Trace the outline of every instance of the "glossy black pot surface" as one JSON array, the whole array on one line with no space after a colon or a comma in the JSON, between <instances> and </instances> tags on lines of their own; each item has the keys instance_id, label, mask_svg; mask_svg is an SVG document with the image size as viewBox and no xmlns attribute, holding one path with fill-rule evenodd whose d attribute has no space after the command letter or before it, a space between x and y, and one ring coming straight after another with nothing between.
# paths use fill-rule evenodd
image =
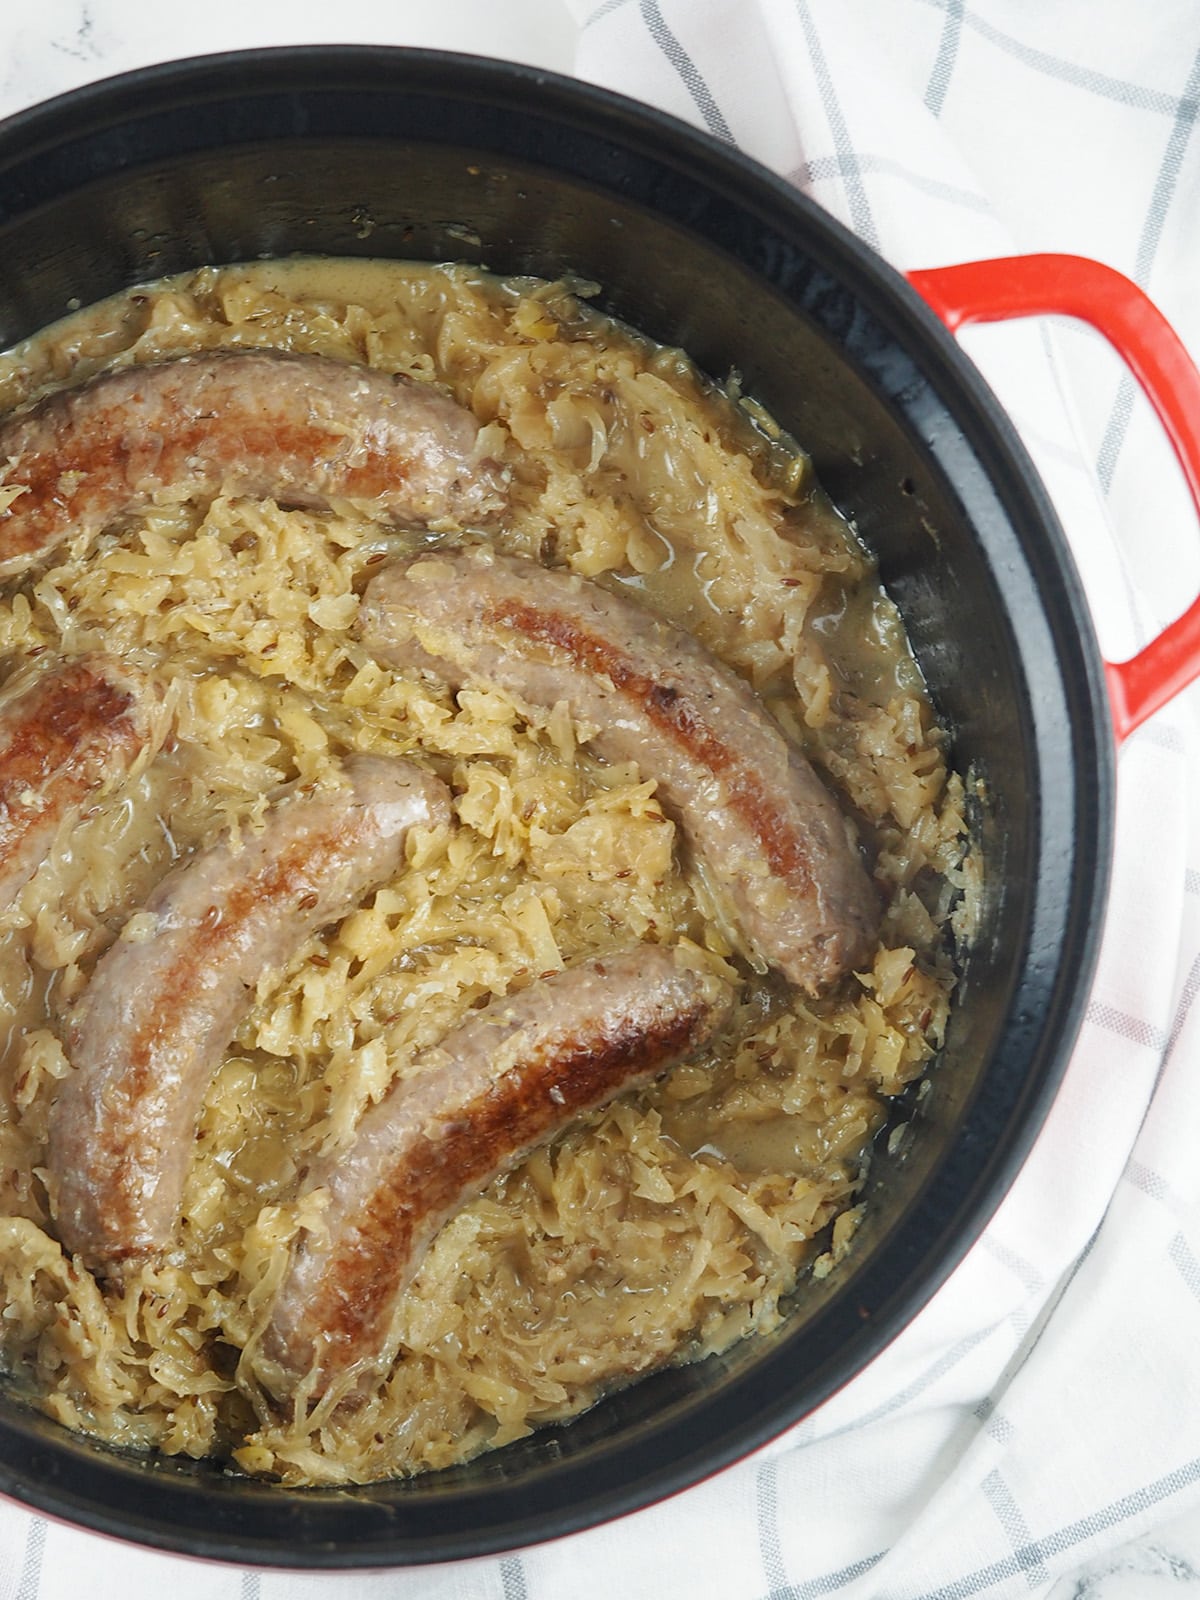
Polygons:
<instances>
[{"instance_id":1,"label":"glossy black pot surface","mask_svg":"<svg viewBox=\"0 0 1200 1600\"><path fill-rule=\"evenodd\" d=\"M0 1401L0 1491L70 1521L155 1546L251 1563L306 1567L380 1566L464 1557L530 1543L603 1521L693 1483L779 1433L855 1376L922 1307L979 1233L1030 1148L1067 1061L1093 969L1108 875L1114 762L1101 667L1078 581L1048 500L1009 424L976 372L905 281L793 189L706 136L614 95L518 66L422 52L323 48L256 52L156 68L76 92L0 125L0 345L6 346L67 312L136 282L200 265L298 253L477 261L500 272L580 273L602 284L601 306L661 341L682 346L717 379L736 367L745 385L810 451L823 484L876 555L953 740L955 764L982 780L988 801L975 819L985 861L985 916L964 972L948 1040L905 1156L874 1162L868 1216L851 1259L822 1284L806 1283L784 1328L718 1358L648 1378L561 1429L542 1432L457 1470L350 1491L289 1491L235 1477L210 1464L122 1457L70 1434L13 1401Z\"/></svg>"}]
</instances>

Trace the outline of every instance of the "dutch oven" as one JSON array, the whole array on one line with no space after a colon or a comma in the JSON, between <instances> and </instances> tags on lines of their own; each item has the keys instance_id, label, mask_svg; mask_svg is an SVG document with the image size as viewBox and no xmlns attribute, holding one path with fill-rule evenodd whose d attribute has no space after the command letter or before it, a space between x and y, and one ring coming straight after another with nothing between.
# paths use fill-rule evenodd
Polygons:
<instances>
[{"instance_id":1,"label":"dutch oven","mask_svg":"<svg viewBox=\"0 0 1200 1600\"><path fill-rule=\"evenodd\" d=\"M744 385L811 453L820 481L876 556L953 744L953 760L987 795L972 819L984 860L984 916L964 963L949 1033L903 1157L880 1150L870 1170L868 1214L850 1258L823 1283L804 1282L781 1329L713 1359L648 1377L562 1428L545 1430L457 1469L356 1489L293 1491L235 1476L217 1464L128 1456L97 1446L0 1394L0 1491L54 1517L160 1548L257 1564L313 1568L397 1565L484 1554L563 1534L648 1504L717 1470L783 1431L861 1371L932 1296L978 1235L1030 1149L1067 1062L1089 987L1103 918L1112 834L1115 742L1188 680L1200 652L1197 608L1130 665L1105 667L1056 515L1007 418L945 327L965 320L1055 311L1086 317L1107 332L1151 391L1195 488L1200 482L1200 382L1177 340L1132 284L1096 264L1051 256L900 275L791 187L707 136L613 94L515 65L442 54L366 48L295 48L216 57L152 68L74 92L0 125L0 346L8 346L67 312L141 281L198 266L301 253L478 262L500 273L581 274L601 284L600 308L687 352L717 380L736 368Z\"/></svg>"}]
</instances>

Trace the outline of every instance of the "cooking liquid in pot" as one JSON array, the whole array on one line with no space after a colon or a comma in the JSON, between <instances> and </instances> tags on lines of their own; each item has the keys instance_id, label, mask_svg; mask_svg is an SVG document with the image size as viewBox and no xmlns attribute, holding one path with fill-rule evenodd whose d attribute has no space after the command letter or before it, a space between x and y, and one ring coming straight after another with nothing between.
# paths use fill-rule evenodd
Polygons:
<instances>
[{"instance_id":1,"label":"cooking liquid in pot","mask_svg":"<svg viewBox=\"0 0 1200 1600\"><path fill-rule=\"evenodd\" d=\"M865 1158L893 1097L921 1075L941 1039L950 998L952 921L969 912L973 882L961 794L899 623L860 546L814 485L806 460L757 410L704 383L681 354L653 346L587 309L585 286L496 280L475 269L303 260L195 272L73 314L0 362L0 405L6 410L113 366L217 348L266 346L362 362L445 386L485 424L485 447L511 474L511 510L468 538L618 587L687 630L746 678L823 775L859 828L885 907L874 959L816 1001L761 968L655 795L653 774L599 761L564 710L525 716L499 691L447 689L371 659L353 629L359 594L383 560L465 536L390 529L351 507L320 514L244 497L156 507L91 540L73 540L0 591L0 651L8 700L52 661L100 650L138 665L164 686L172 736L110 796L86 806L0 920L0 1248L4 1362L23 1394L65 1424L116 1444L224 1459L291 1484L366 1481L445 1466L580 1411L608 1389L668 1361L691 1360L775 1323L799 1273L827 1273L852 1245ZM280 784L316 781L352 751L410 756L451 785L456 823L418 835L404 873L305 945L278 981L261 991L206 1093L174 1247L118 1281L100 1282L59 1247L45 1162L49 1108L69 1072L64 1026L94 967L172 865L231 830L254 827ZM354 1389L280 1404L258 1382L258 1347L295 1238L321 1216L301 1177L317 1156L348 1147L361 1112L477 1005L590 956L648 941L674 945L737 986L735 1022L716 1044L530 1155L443 1228L395 1313L384 1367Z\"/></svg>"}]
</instances>

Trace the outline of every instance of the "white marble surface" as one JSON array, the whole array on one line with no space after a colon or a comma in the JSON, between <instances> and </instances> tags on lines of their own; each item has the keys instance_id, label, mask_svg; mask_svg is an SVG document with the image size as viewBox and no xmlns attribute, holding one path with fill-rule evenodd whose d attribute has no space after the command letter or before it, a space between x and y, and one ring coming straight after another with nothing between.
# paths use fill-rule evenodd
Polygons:
<instances>
[{"instance_id":1,"label":"white marble surface","mask_svg":"<svg viewBox=\"0 0 1200 1600\"><path fill-rule=\"evenodd\" d=\"M339 0L333 5L305 0L210 0L199 6L148 4L141 0L43 0L31 5L8 0L0 11L0 114L6 114L48 96L108 74L162 60L210 51L282 43L354 42L432 46L498 56L569 72L574 65L577 27L563 0ZM1200 1511L1164 1525L1133 1543L1118 1547L1048 1586L1035 1584L1026 1591L1045 1600L1150 1600L1200 1589ZM0 1573L0 1595L17 1595L16 1575ZM414 1575L397 1593L421 1594L421 1580Z\"/></svg>"},{"instance_id":2,"label":"white marble surface","mask_svg":"<svg viewBox=\"0 0 1200 1600\"><path fill-rule=\"evenodd\" d=\"M372 43L462 50L570 72L577 29L561 0L341 0L284 4L277 0L212 0L196 5L151 4L143 0L48 0L34 6L8 0L0 7L0 111L8 112L93 79L156 62L211 52L281 44Z\"/></svg>"},{"instance_id":3,"label":"white marble surface","mask_svg":"<svg viewBox=\"0 0 1200 1600\"><path fill-rule=\"evenodd\" d=\"M1167 1524L1133 1543L1123 1545L1096 1559L1042 1591L1047 1600L1169 1600L1172 1595L1200 1594L1200 1514L1193 1514Z\"/></svg>"}]
</instances>

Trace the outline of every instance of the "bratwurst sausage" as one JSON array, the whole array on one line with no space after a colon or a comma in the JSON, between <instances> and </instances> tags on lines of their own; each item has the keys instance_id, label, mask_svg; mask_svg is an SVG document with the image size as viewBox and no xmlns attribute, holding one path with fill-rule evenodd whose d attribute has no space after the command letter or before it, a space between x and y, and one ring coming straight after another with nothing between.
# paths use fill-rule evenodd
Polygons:
<instances>
[{"instance_id":1,"label":"bratwurst sausage","mask_svg":"<svg viewBox=\"0 0 1200 1600\"><path fill-rule=\"evenodd\" d=\"M216 844L168 874L116 944L101 958L66 1031L66 1053L74 1068L51 1111L48 1165L60 1239L102 1274L150 1256L169 1244L179 1211L200 1106L213 1071L264 981L276 977L311 934L348 913L371 888L395 876L402 864L408 830L450 820L449 795L441 782L405 760L360 755L345 762L345 782L333 789L292 788L271 806L261 833Z\"/></svg>"},{"instance_id":2,"label":"bratwurst sausage","mask_svg":"<svg viewBox=\"0 0 1200 1600\"><path fill-rule=\"evenodd\" d=\"M96 534L125 516L156 502L179 503L201 493L270 496L287 505L326 508L335 500L369 504L372 514L387 521L459 527L486 516L502 506L501 477L493 462L477 458L478 426L470 413L433 387L356 364L311 355L255 350L215 352L108 372L79 388L53 394L0 427L0 483L24 489L0 515L0 575L14 574L36 563L70 534Z\"/></svg>"},{"instance_id":3,"label":"bratwurst sausage","mask_svg":"<svg viewBox=\"0 0 1200 1600\"><path fill-rule=\"evenodd\" d=\"M881 908L836 801L746 684L690 636L636 604L569 573L477 548L426 553L385 569L368 585L360 612L360 633L367 648L392 665L428 669L456 688L464 682L492 682L525 703L547 708L564 701L576 719L597 727L592 745L605 759L636 762L680 822L718 892L725 892L750 946L794 983L815 995L866 956L877 930Z\"/></svg>"},{"instance_id":4,"label":"bratwurst sausage","mask_svg":"<svg viewBox=\"0 0 1200 1600\"><path fill-rule=\"evenodd\" d=\"M7 908L38 867L62 826L92 797L110 791L124 779L143 752L155 749L167 730L159 688L136 669L105 655L84 656L37 678L0 712L0 912Z\"/></svg>"},{"instance_id":5,"label":"bratwurst sausage","mask_svg":"<svg viewBox=\"0 0 1200 1600\"><path fill-rule=\"evenodd\" d=\"M661 946L642 946L552 975L503 1000L495 1000L413 1061L412 1071L364 1114L350 1149L320 1162L309 1175L308 1191L327 1187L330 1198L319 1229L302 1236L275 1301L261 1352L285 1374L279 1388L315 1369L319 1388L382 1350L393 1308L440 1227L499 1174L577 1119L699 1049L730 1014L733 992L721 979L691 970Z\"/></svg>"}]
</instances>

